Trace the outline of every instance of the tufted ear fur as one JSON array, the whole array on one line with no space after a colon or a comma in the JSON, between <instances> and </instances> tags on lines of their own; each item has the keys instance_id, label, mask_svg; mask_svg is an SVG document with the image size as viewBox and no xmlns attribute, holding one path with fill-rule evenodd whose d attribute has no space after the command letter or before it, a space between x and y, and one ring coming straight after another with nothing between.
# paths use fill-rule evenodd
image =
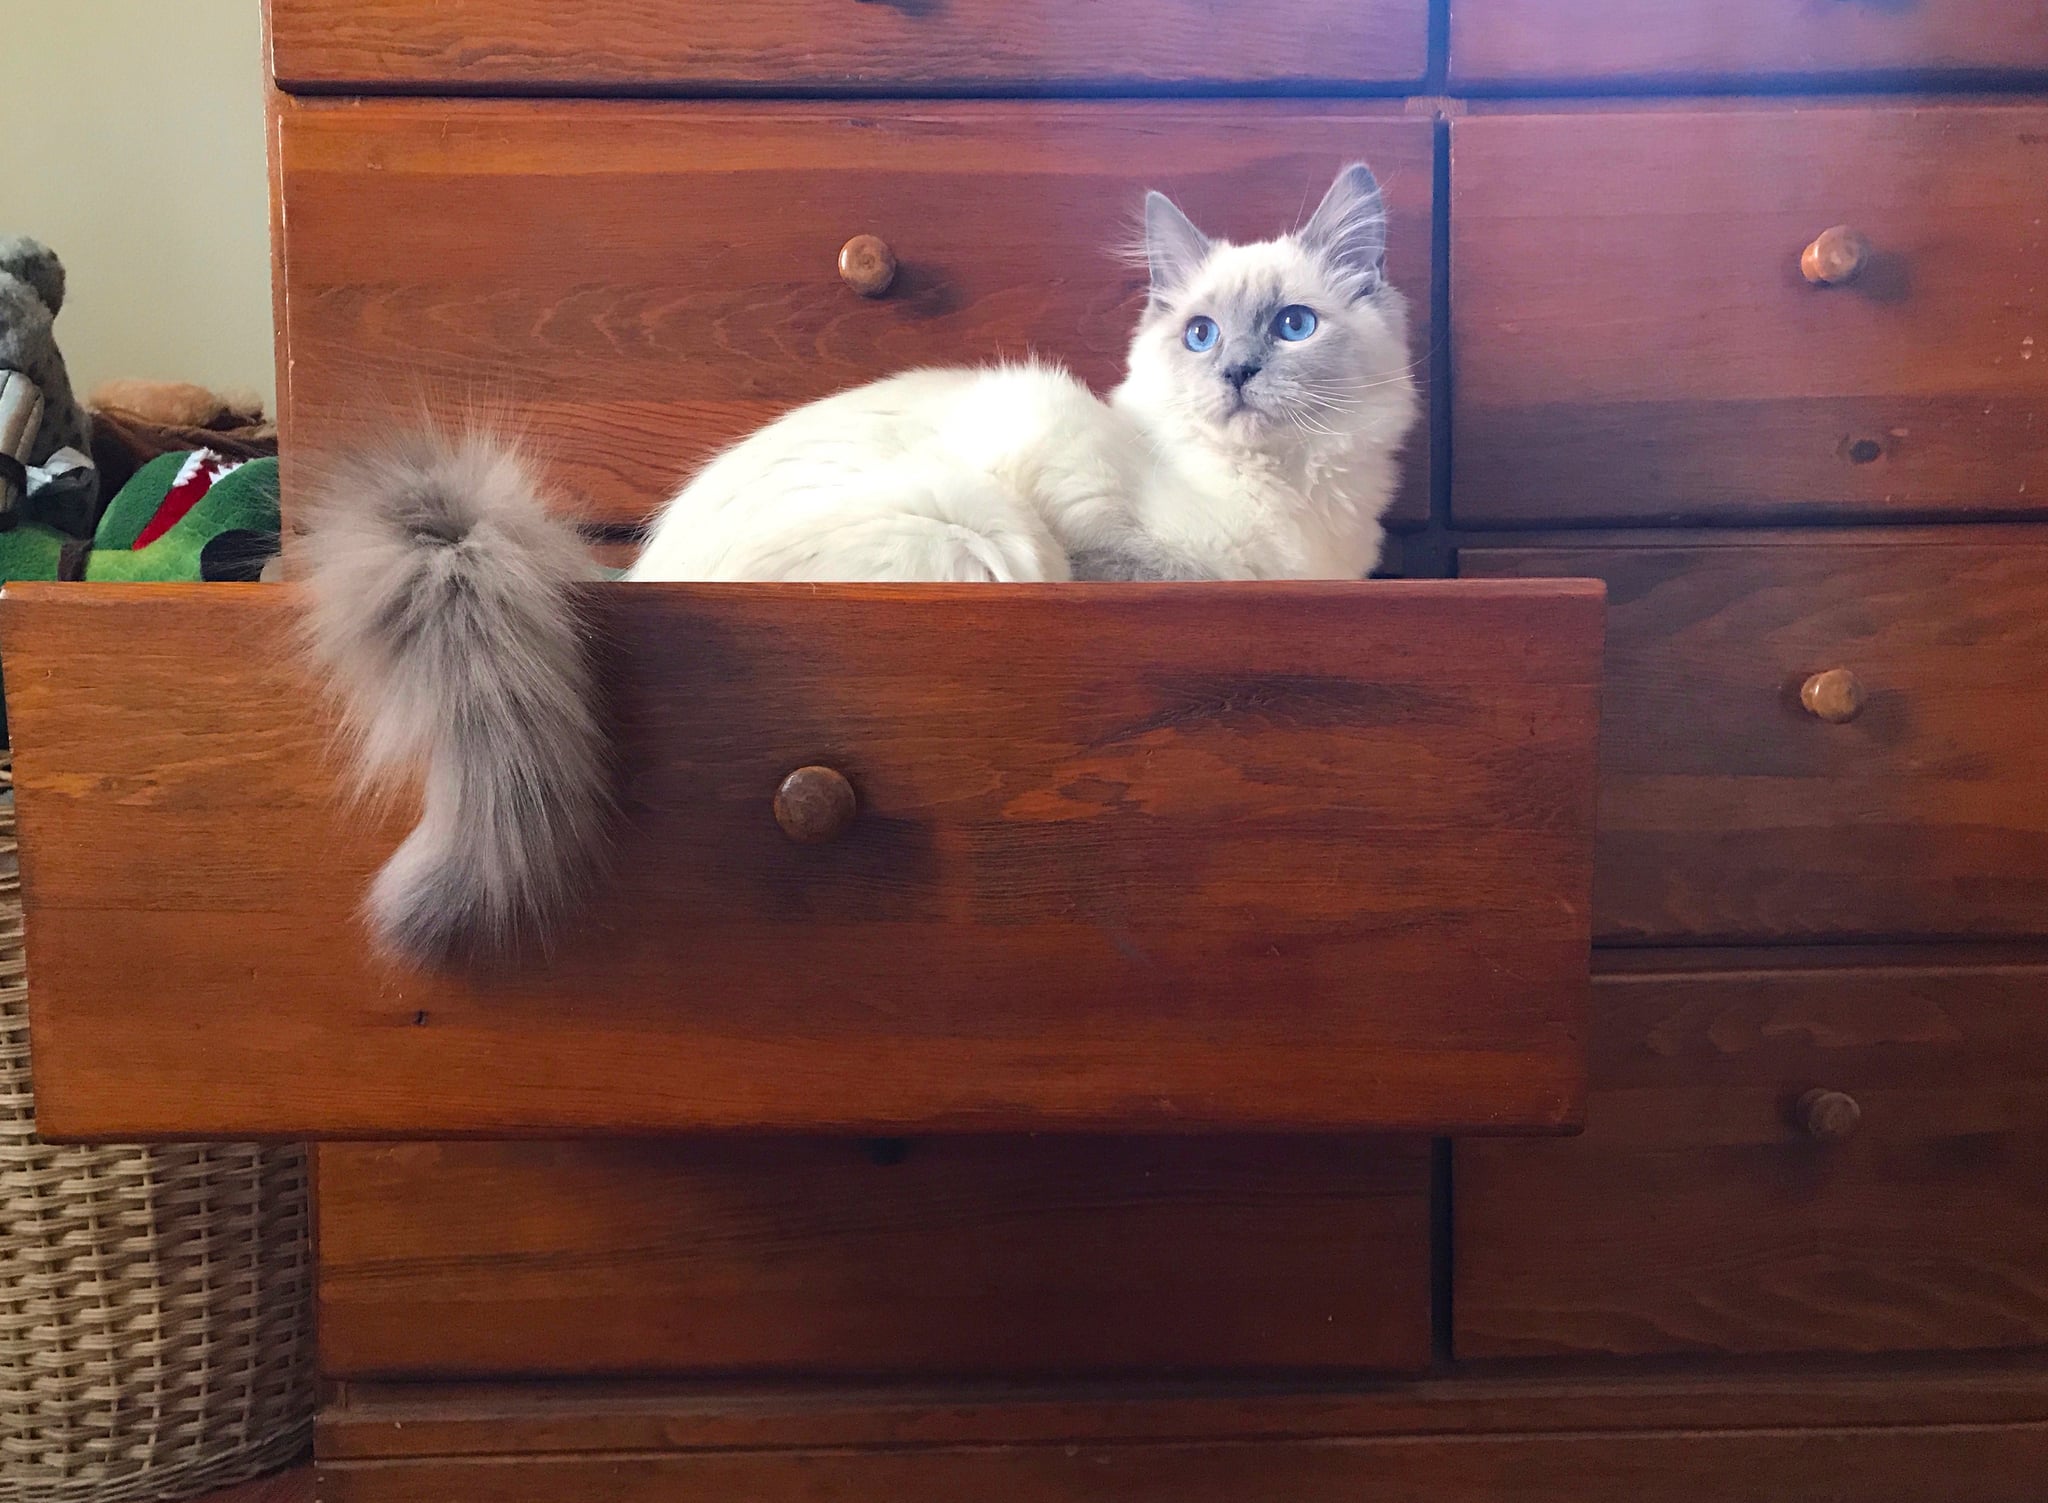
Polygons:
<instances>
[{"instance_id":1,"label":"tufted ear fur","mask_svg":"<svg viewBox=\"0 0 2048 1503\"><path fill-rule=\"evenodd\" d=\"M56 254L39 242L27 237L0 238L0 274L9 274L23 281L35 291L53 316L62 309L66 282L64 269Z\"/></svg>"},{"instance_id":2,"label":"tufted ear fur","mask_svg":"<svg viewBox=\"0 0 2048 1503\"><path fill-rule=\"evenodd\" d=\"M1211 242L1171 200L1154 190L1145 199L1145 247L1153 296L1158 297L1184 283L1211 254Z\"/></svg>"},{"instance_id":3,"label":"tufted ear fur","mask_svg":"<svg viewBox=\"0 0 2048 1503\"><path fill-rule=\"evenodd\" d=\"M1353 163L1341 171L1312 217L1296 237L1305 247L1329 259L1337 271L1354 289L1353 297L1366 296L1382 284L1387 235L1385 202L1373 173L1363 163Z\"/></svg>"}]
</instances>

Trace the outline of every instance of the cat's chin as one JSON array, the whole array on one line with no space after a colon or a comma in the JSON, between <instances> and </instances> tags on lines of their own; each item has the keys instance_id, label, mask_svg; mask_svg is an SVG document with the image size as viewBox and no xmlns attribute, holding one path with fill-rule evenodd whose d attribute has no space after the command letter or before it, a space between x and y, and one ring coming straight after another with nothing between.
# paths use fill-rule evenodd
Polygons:
<instances>
[{"instance_id":1,"label":"cat's chin","mask_svg":"<svg viewBox=\"0 0 2048 1503\"><path fill-rule=\"evenodd\" d=\"M1269 439L1286 425L1280 415L1253 403L1240 401L1236 406L1219 412L1214 420L1214 426L1219 433L1237 444L1253 444Z\"/></svg>"}]
</instances>

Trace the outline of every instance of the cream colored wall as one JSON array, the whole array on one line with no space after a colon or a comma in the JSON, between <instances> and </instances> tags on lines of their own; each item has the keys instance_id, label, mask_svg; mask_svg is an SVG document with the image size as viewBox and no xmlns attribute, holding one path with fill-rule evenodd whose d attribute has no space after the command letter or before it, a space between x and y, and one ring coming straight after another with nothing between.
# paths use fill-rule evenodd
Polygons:
<instances>
[{"instance_id":1,"label":"cream colored wall","mask_svg":"<svg viewBox=\"0 0 2048 1503\"><path fill-rule=\"evenodd\" d=\"M221 389L274 394L260 0L0 0L0 235L25 232L49 243L67 264L71 289L57 329L80 395L102 380L123 376L192 380Z\"/></svg>"}]
</instances>

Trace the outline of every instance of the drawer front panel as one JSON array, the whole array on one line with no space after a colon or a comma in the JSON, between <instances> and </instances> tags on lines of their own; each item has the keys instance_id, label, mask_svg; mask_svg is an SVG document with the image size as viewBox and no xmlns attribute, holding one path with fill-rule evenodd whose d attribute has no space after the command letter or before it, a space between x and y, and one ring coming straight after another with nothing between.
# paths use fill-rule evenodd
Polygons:
<instances>
[{"instance_id":1,"label":"drawer front panel","mask_svg":"<svg viewBox=\"0 0 2048 1503\"><path fill-rule=\"evenodd\" d=\"M280 586L11 586L0 609L22 835L40 1122L45 1133L114 1137L631 1135L718 1128L845 1130L1557 1130L1572 1124L1582 1081L1601 604L1597 585L1550 582L1164 586L592 586L586 607L617 740L614 876L545 958L477 976L400 974L371 960L357 914L367 880L396 844L411 811L369 816L340 796L319 695L288 659L297 596ZM796 844L777 826L774 792L793 768L834 767L856 795L852 823L830 844Z\"/></svg>"},{"instance_id":2,"label":"drawer front panel","mask_svg":"<svg viewBox=\"0 0 2048 1503\"><path fill-rule=\"evenodd\" d=\"M2048 73L2048 5L2039 0L1723 0L1714 5L1672 5L1663 0L1455 0L1450 6L1450 69L1453 88L1531 84L1665 82L1850 75L1924 76L1929 74Z\"/></svg>"},{"instance_id":3,"label":"drawer front panel","mask_svg":"<svg viewBox=\"0 0 2048 1503\"><path fill-rule=\"evenodd\" d=\"M1331 84L1345 89L1420 83L1427 54L1428 0L1289 0L1225 15L1209 0L1149 0L1143 7L1104 5L1098 0L1041 0L1022 6L998 0L898 0L756 0L737 6L709 0L598 0L570 9L552 0L475 0L453 8L436 0L270 0L276 78L284 89L399 88L408 91L597 93L761 86L810 92L899 91L905 88L982 89Z\"/></svg>"},{"instance_id":4,"label":"drawer front panel","mask_svg":"<svg viewBox=\"0 0 2048 1503\"><path fill-rule=\"evenodd\" d=\"M1904 963L1889 967L1601 976L1595 988L1588 1131L1567 1144L1458 1145L1456 1165L1456 1352L1463 1358L1575 1353L1866 1351L2024 1346L2048 1341L2048 968Z\"/></svg>"},{"instance_id":5,"label":"drawer front panel","mask_svg":"<svg viewBox=\"0 0 2048 1503\"><path fill-rule=\"evenodd\" d=\"M418 420L419 403L483 403L553 459L558 482L592 522L634 526L653 512L691 466L791 407L906 368L1041 355L1063 361L1100 390L1116 383L1143 300L1143 274L1122 260L1146 187L1168 190L1210 232L1248 240L1288 229L1346 161L1370 160L1391 202L1390 278L1411 295L1416 352L1430 349L1432 124L1353 106L1225 104L666 105L595 102L378 102L285 104L279 123L285 337L289 358L282 413L290 452L319 454ZM858 296L837 270L842 246L862 234L882 238L899 267L883 296ZM1427 519L1429 445L1424 426L1411 443L1398 521Z\"/></svg>"},{"instance_id":6,"label":"drawer front panel","mask_svg":"<svg viewBox=\"0 0 2048 1503\"><path fill-rule=\"evenodd\" d=\"M2002 936L2048 934L2048 785L2041 754L2048 732L2048 550L2019 535L1978 530L1919 534L1910 543L1842 533L1716 544L1462 550L1459 567L1466 576L1596 576L1609 583L1611 616L1603 707L1595 898L1595 934L1612 942Z\"/></svg>"},{"instance_id":7,"label":"drawer front panel","mask_svg":"<svg viewBox=\"0 0 2048 1503\"><path fill-rule=\"evenodd\" d=\"M2048 107L1819 106L1484 117L1454 121L1452 236L1456 470L1452 511L1462 524L1549 524L1574 521L2030 514L2048 499L2048 227L2041 184L2048 179ZM1814 244L1813 271L1846 281L1811 283L1801 265Z\"/></svg>"},{"instance_id":8,"label":"drawer front panel","mask_svg":"<svg viewBox=\"0 0 2048 1503\"><path fill-rule=\"evenodd\" d=\"M327 1145L319 1154L321 1356L330 1377L644 1374L1005 1375L1181 1370L1420 1369L1429 1359L1429 1152L1419 1140L970 1139L868 1142L793 1140L626 1144Z\"/></svg>"}]
</instances>

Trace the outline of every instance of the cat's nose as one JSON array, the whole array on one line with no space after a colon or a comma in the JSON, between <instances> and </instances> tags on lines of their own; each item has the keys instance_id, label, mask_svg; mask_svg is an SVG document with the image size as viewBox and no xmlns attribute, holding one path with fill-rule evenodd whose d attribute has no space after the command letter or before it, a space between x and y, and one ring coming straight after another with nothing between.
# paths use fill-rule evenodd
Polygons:
<instances>
[{"instance_id":1,"label":"cat's nose","mask_svg":"<svg viewBox=\"0 0 2048 1503\"><path fill-rule=\"evenodd\" d=\"M1246 362L1227 367L1223 373L1225 380L1236 390L1241 392L1245 385L1260 372L1263 364L1256 362Z\"/></svg>"}]
</instances>

